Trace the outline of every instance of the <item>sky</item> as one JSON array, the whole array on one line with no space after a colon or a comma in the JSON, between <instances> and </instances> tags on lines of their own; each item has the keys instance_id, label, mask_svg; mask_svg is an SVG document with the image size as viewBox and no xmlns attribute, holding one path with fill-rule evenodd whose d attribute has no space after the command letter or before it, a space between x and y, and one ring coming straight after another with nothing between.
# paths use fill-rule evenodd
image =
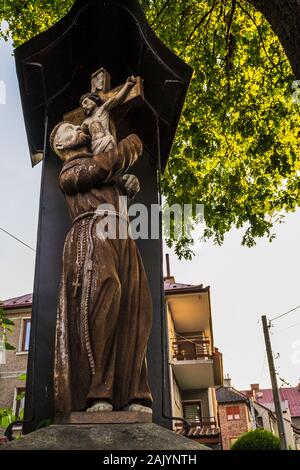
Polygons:
<instances>
[{"instance_id":1,"label":"sky","mask_svg":"<svg viewBox=\"0 0 300 470\"><path fill-rule=\"evenodd\" d=\"M241 389L248 388L250 383L259 383L263 387L270 387L267 363L260 317L265 313L270 319L300 304L300 209L286 217L285 223L275 228L278 237L271 243L261 238L254 248L241 247L242 232L234 229L229 232L222 246L216 246L209 242L199 246L192 261L179 261L170 249L166 251L170 253L171 273L178 282L209 285L211 290L212 314L215 344L223 354L224 373L230 375L234 386ZM32 169L29 155L11 44L0 43L0 91L4 82L6 89L6 104L0 104L0 228L5 229L35 249L38 217L41 164ZM7 299L32 292L34 274L35 252L12 239L0 230L0 299ZM295 386L300 380L300 309L274 321L271 331L271 340L276 358L276 366L280 377L290 384Z\"/></svg>"}]
</instances>

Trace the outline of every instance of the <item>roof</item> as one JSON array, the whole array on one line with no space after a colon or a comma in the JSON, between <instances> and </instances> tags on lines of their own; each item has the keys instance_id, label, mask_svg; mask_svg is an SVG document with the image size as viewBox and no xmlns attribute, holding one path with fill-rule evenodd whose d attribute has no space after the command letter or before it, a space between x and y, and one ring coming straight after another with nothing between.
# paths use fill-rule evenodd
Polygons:
<instances>
[{"instance_id":1,"label":"roof","mask_svg":"<svg viewBox=\"0 0 300 470\"><path fill-rule=\"evenodd\" d=\"M27 294L25 295L5 300L2 302L2 306L5 310L18 308L31 307L32 305L32 294Z\"/></svg>"},{"instance_id":2,"label":"roof","mask_svg":"<svg viewBox=\"0 0 300 470\"><path fill-rule=\"evenodd\" d=\"M169 277L171 278L165 278L164 281L164 289L167 290L172 289L176 289L181 288L179 289L186 288L195 287L194 285L190 284L182 283L178 283L174 281L174 277Z\"/></svg>"},{"instance_id":3,"label":"roof","mask_svg":"<svg viewBox=\"0 0 300 470\"><path fill-rule=\"evenodd\" d=\"M191 293L204 292L209 291L209 287L203 287L203 284L196 285L183 283L179 283L174 281L174 277L166 277L164 280L164 289L166 294L169 295L175 293Z\"/></svg>"},{"instance_id":4,"label":"roof","mask_svg":"<svg viewBox=\"0 0 300 470\"><path fill-rule=\"evenodd\" d=\"M273 412L276 412L275 407L275 405L273 401L268 403L262 403L257 400L258 404L262 405L267 408ZM285 401L281 401L281 407L283 411L288 411L289 409L289 404L287 400L283 400Z\"/></svg>"},{"instance_id":5,"label":"roof","mask_svg":"<svg viewBox=\"0 0 300 470\"><path fill-rule=\"evenodd\" d=\"M300 417L300 388L296 387L285 387L279 389L281 401L288 401L289 409L290 409L291 417ZM256 391L255 396L255 400L259 403L264 405L269 408L271 403L274 403L272 389L260 389ZM242 391L245 395L249 396L249 394L253 392L251 390Z\"/></svg>"},{"instance_id":6,"label":"roof","mask_svg":"<svg viewBox=\"0 0 300 470\"><path fill-rule=\"evenodd\" d=\"M197 285L188 284L184 283L172 282L174 278L165 278L164 283L164 288L165 292L169 294L169 292L174 290L182 292L183 291L189 292L197 290L203 291L209 288L203 288L203 284ZM27 294L25 295L5 300L2 302L5 309L20 307L24 307L27 306L32 305L32 300L33 294Z\"/></svg>"},{"instance_id":7,"label":"roof","mask_svg":"<svg viewBox=\"0 0 300 470\"><path fill-rule=\"evenodd\" d=\"M222 386L216 389L216 395L218 403L225 403L244 402L248 402L248 398L243 394L232 387L228 387Z\"/></svg>"}]
</instances>

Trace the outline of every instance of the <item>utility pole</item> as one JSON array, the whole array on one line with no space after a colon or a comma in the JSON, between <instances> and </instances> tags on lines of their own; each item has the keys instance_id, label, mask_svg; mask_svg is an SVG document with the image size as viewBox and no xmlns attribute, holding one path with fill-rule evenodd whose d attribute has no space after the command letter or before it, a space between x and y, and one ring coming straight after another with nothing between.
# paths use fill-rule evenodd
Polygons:
<instances>
[{"instance_id":1,"label":"utility pole","mask_svg":"<svg viewBox=\"0 0 300 470\"><path fill-rule=\"evenodd\" d=\"M267 319L265 315L261 317L262 319L263 329L265 341L267 355L268 359L269 369L272 386L276 417L277 418L278 428L280 440L280 450L288 450L286 433L285 431L284 420L281 406L281 402L279 392L273 356L271 344L269 332L269 328L267 323Z\"/></svg>"}]
</instances>

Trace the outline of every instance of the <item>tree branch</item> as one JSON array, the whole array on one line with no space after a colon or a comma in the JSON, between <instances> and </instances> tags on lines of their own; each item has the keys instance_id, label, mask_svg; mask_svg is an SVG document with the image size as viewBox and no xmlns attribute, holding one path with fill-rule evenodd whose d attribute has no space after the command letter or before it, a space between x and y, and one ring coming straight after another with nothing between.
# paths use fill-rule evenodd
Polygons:
<instances>
[{"instance_id":1,"label":"tree branch","mask_svg":"<svg viewBox=\"0 0 300 470\"><path fill-rule=\"evenodd\" d=\"M186 40L184 45L184 49L180 52L179 56L181 56L191 39L196 31L201 25L210 14L211 16L211 14L214 9L216 5L219 0L214 0L213 4L210 10L203 15L199 22L197 22L193 29Z\"/></svg>"}]
</instances>

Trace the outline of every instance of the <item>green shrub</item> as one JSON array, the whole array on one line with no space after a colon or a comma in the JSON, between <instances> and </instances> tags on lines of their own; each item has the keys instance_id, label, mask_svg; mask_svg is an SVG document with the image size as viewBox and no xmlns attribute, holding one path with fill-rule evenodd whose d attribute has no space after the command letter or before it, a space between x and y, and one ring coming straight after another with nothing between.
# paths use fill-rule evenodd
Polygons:
<instances>
[{"instance_id":1,"label":"green shrub","mask_svg":"<svg viewBox=\"0 0 300 470\"><path fill-rule=\"evenodd\" d=\"M278 437L274 435L270 432L262 429L255 429L257 430L250 431L244 434L240 437L237 440L232 446L231 450L280 450L280 441Z\"/></svg>"}]
</instances>

